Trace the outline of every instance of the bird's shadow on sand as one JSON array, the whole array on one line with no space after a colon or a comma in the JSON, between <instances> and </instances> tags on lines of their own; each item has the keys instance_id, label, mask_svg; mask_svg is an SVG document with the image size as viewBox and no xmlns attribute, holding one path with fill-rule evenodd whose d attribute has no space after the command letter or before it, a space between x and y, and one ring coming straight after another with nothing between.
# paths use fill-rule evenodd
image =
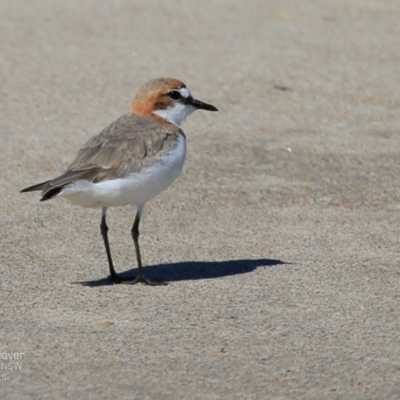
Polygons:
<instances>
[{"instance_id":1,"label":"bird's shadow on sand","mask_svg":"<svg viewBox=\"0 0 400 400\"><path fill-rule=\"evenodd\" d=\"M240 260L217 261L186 261L182 262L147 266L143 269L149 280L171 282L188 280L211 279L234 275L249 273L260 267L267 267L285 264L290 264L277 259L238 259ZM112 285L108 277L92 281L74 282L74 283L92 287ZM122 279L126 279L121 283L129 283L130 278L134 279L137 274L137 268L118 274Z\"/></svg>"}]
</instances>

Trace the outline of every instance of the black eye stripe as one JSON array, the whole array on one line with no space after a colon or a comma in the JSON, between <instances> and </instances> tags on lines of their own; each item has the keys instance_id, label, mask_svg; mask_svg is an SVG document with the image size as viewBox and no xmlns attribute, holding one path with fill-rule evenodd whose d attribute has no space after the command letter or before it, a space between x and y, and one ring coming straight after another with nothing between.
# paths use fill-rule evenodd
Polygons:
<instances>
[{"instance_id":1,"label":"black eye stripe","mask_svg":"<svg viewBox=\"0 0 400 400\"><path fill-rule=\"evenodd\" d=\"M168 95L169 97L174 100L178 100L182 98L182 96L180 92L176 90L173 90L168 93Z\"/></svg>"}]
</instances>

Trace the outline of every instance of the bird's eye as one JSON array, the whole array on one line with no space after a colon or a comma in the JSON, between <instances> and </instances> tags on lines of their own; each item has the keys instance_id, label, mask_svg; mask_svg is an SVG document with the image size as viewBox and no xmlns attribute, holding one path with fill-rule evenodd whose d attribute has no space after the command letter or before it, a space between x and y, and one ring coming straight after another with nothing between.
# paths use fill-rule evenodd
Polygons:
<instances>
[{"instance_id":1,"label":"bird's eye","mask_svg":"<svg viewBox=\"0 0 400 400\"><path fill-rule=\"evenodd\" d=\"M182 98L182 96L180 92L176 90L174 90L170 92L169 91L168 95L171 99L176 100L178 100Z\"/></svg>"}]
</instances>

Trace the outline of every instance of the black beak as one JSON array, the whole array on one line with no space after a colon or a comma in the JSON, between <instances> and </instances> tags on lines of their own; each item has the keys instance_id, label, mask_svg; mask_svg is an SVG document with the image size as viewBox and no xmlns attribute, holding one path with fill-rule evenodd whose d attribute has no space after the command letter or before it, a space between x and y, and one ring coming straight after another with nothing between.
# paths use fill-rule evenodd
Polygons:
<instances>
[{"instance_id":1,"label":"black beak","mask_svg":"<svg viewBox=\"0 0 400 400\"><path fill-rule=\"evenodd\" d=\"M194 107L198 109L201 109L211 111L218 111L218 109L214 106L203 102L192 98L188 98L188 103L192 105Z\"/></svg>"}]
</instances>

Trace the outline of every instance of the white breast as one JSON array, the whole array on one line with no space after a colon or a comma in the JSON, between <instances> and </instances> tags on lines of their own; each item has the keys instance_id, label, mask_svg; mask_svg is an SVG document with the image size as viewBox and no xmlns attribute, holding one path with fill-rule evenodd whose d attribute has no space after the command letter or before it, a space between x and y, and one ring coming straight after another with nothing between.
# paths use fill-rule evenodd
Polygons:
<instances>
[{"instance_id":1,"label":"white breast","mask_svg":"<svg viewBox=\"0 0 400 400\"><path fill-rule=\"evenodd\" d=\"M185 160L186 152L186 138L180 134L176 145L169 153L159 157L155 156L151 165L143 169L138 173L133 173L126 177L97 183L85 180L80 180L63 189L59 196L66 198L74 204L80 205L86 207L101 207L122 206L130 204L137 206L142 206L149 200L168 188L177 177L181 171Z\"/></svg>"}]
</instances>

